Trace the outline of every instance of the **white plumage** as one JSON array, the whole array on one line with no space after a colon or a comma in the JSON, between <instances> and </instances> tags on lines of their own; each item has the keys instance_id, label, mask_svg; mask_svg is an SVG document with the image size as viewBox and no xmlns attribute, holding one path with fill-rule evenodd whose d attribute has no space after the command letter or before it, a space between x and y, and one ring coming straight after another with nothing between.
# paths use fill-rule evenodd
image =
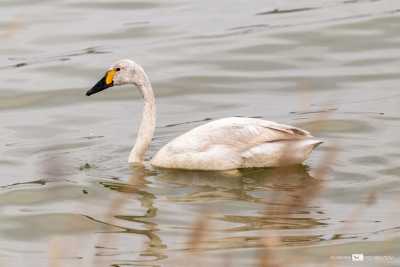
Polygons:
<instances>
[{"instance_id":1,"label":"white plumage","mask_svg":"<svg viewBox=\"0 0 400 267\"><path fill-rule=\"evenodd\" d=\"M173 140L160 149L151 162L155 166L166 168L193 169L202 170L224 170L253 167L273 167L291 164L298 164L306 160L313 148L322 142L313 138L308 132L295 127L255 118L232 117L213 121L195 128Z\"/></svg>"},{"instance_id":2,"label":"white plumage","mask_svg":"<svg viewBox=\"0 0 400 267\"><path fill-rule=\"evenodd\" d=\"M199 170L226 170L255 167L274 167L293 164L299 164L306 160L313 149L322 142L316 139L307 131L291 126L254 118L231 117L213 121L195 128L174 139L159 150L151 161L151 164L157 167L178 169ZM121 60L115 64L107 71L106 76L95 85L86 95L91 95L114 85L120 85L130 83L136 85L142 93L145 102L142 119L135 145L130 154L129 163L143 163L144 156L151 142L155 128L156 115L154 94L149 80L142 67L130 60Z\"/></svg>"}]
</instances>

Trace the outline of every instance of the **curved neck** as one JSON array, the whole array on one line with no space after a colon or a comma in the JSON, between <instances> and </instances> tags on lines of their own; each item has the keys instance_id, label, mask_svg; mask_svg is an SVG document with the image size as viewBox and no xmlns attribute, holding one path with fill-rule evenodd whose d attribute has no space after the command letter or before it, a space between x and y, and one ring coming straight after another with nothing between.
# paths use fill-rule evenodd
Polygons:
<instances>
[{"instance_id":1,"label":"curved neck","mask_svg":"<svg viewBox=\"0 0 400 267\"><path fill-rule=\"evenodd\" d=\"M137 136L135 145L130 153L129 159L129 163L143 163L145 154L148 149L153 137L155 129L156 123L156 111L154 94L150 82L145 74L143 72L145 80L142 84L137 85L144 99L144 106L142 115L142 119L140 124Z\"/></svg>"}]
</instances>

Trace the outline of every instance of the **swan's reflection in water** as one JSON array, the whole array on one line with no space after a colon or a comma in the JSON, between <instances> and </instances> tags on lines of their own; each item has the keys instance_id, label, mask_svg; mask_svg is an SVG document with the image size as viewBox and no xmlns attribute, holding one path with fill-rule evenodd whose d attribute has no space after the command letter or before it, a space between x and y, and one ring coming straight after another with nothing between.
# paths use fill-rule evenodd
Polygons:
<instances>
[{"instance_id":1,"label":"swan's reflection in water","mask_svg":"<svg viewBox=\"0 0 400 267\"><path fill-rule=\"evenodd\" d=\"M323 211L317 206L313 206L310 201L319 191L321 187L321 181L310 176L307 166L295 166L291 167L266 169L251 169L232 172L211 172L168 170L147 170L142 167L136 167L132 169L132 175L127 183L116 181L109 181L100 183L105 187L122 193L111 205L111 218L110 223L114 225L124 225L119 233L130 234L139 234L147 237L146 247L140 252L141 256L151 257L149 261L164 259L179 251L186 250L183 242L175 242L172 238L160 239L164 232L168 232L171 228L180 229L179 235L188 235L193 226L191 223L198 217L205 216L201 212L189 214L182 206L192 205L192 210L199 210L194 206L206 206L212 204L213 209L212 223L218 225L217 231L205 245L205 249L219 249L253 247L259 247L263 233L259 231L272 230L280 236L282 245L304 245L321 241L321 235L311 231L322 227L326 224ZM133 195L147 211L143 214L130 214L124 206ZM133 227L126 226L127 222L135 225L140 223L140 230ZM190 238L187 236L174 236L180 240ZM172 218L176 213L180 216L180 220ZM159 214L162 209L171 210L170 214L164 211ZM163 225L168 220L171 224ZM139 262L142 260L135 260L130 262Z\"/></svg>"},{"instance_id":2,"label":"swan's reflection in water","mask_svg":"<svg viewBox=\"0 0 400 267\"><path fill-rule=\"evenodd\" d=\"M161 180L187 187L196 187L195 191L176 197L172 197L170 201L197 203L213 203L217 209L212 219L224 222L228 225L221 230L227 237L210 241L208 249L223 248L260 246L261 237L259 230L280 230L282 245L296 245L319 242L322 238L319 234L305 235L304 230L326 226L324 214L318 206L312 206L310 202L321 189L322 180L316 179L310 175L307 166L300 165L282 168L248 169L235 173L216 173L169 171L165 171L158 176ZM224 210L224 206L233 206L233 208ZM239 210L241 205L244 210Z\"/></svg>"},{"instance_id":3,"label":"swan's reflection in water","mask_svg":"<svg viewBox=\"0 0 400 267\"><path fill-rule=\"evenodd\" d=\"M158 231L157 224L150 220L157 215L157 208L154 207L155 195L146 190L146 169L142 166L134 166L132 169L132 174L129 178L127 183L123 183L111 181L103 181L99 183L107 188L120 192L121 194L113 200L108 211L107 224L120 227L121 230L112 232L112 234L120 234L124 237L127 235L141 235L147 237L145 249L140 252L140 256L148 258L149 256L151 261L158 261L167 257L163 251L166 247L160 238L156 233ZM112 250L110 254L110 249L118 249L112 247L112 243L116 243L107 233L98 240L97 250L98 248L97 256L113 256L121 254ZM135 215L127 214L123 211L133 194L140 201L141 205L147 211L142 215ZM139 224L146 229L136 229L131 227L121 226L117 221L122 221L130 223ZM129 262L143 262L143 260L129 260ZM95 265L101 263L95 259ZM133 251L137 251L138 248L133 248Z\"/></svg>"},{"instance_id":4,"label":"swan's reflection in water","mask_svg":"<svg viewBox=\"0 0 400 267\"><path fill-rule=\"evenodd\" d=\"M296 203L273 203L277 198L282 197L286 198L290 196L296 197L305 190L317 189L320 184L320 181L310 176L306 166L296 166L281 168L250 169L233 172L205 172L164 170L157 175L157 179L165 183L179 185L192 190L192 192L179 196L171 196L170 199L174 201L191 202L199 202L229 199L273 205L287 205Z\"/></svg>"}]
</instances>

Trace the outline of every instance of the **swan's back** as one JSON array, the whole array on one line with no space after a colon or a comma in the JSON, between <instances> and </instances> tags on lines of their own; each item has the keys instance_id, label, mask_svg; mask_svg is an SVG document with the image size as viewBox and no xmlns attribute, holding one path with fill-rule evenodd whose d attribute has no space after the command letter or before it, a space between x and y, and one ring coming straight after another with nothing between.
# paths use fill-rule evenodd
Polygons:
<instances>
[{"instance_id":1,"label":"swan's back","mask_svg":"<svg viewBox=\"0 0 400 267\"><path fill-rule=\"evenodd\" d=\"M209 170L224 170L251 167L269 167L282 165L285 162L279 162L283 160L287 163L300 163L306 159L311 151L320 141L313 139L309 132L295 127L255 118L232 117L216 120L197 127L176 138L162 148L155 156L152 161L153 165L166 168ZM294 158L291 157L284 159L285 154L293 154Z\"/></svg>"}]
</instances>

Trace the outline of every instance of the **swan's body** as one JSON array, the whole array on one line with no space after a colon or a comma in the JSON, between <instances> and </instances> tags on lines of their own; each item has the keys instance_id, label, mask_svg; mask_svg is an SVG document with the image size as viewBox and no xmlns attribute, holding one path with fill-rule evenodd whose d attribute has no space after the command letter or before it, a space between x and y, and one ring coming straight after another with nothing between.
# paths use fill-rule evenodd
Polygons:
<instances>
[{"instance_id":1,"label":"swan's body","mask_svg":"<svg viewBox=\"0 0 400 267\"><path fill-rule=\"evenodd\" d=\"M306 160L313 149L322 142L313 138L307 131L294 127L260 119L236 117L230 117L213 121L195 128L173 140L160 149L151 161L151 164L157 167L178 169L201 170L227 170L254 167L275 167L292 164L299 164ZM121 60L112 66L106 74L86 95L91 95L114 85L120 85L130 83L136 85L142 93L145 102L142 118L135 145L130 154L129 163L143 163L144 157L153 137L156 124L156 114L154 94L148 77L139 65L130 60Z\"/></svg>"},{"instance_id":2,"label":"swan's body","mask_svg":"<svg viewBox=\"0 0 400 267\"><path fill-rule=\"evenodd\" d=\"M275 167L283 165L302 163L308 156L314 147L321 142L313 139L308 132L294 127L260 119L236 117L230 117L213 121L195 128L176 138L159 150L151 162L153 166L168 168L206 170L225 170L254 167Z\"/></svg>"}]
</instances>

